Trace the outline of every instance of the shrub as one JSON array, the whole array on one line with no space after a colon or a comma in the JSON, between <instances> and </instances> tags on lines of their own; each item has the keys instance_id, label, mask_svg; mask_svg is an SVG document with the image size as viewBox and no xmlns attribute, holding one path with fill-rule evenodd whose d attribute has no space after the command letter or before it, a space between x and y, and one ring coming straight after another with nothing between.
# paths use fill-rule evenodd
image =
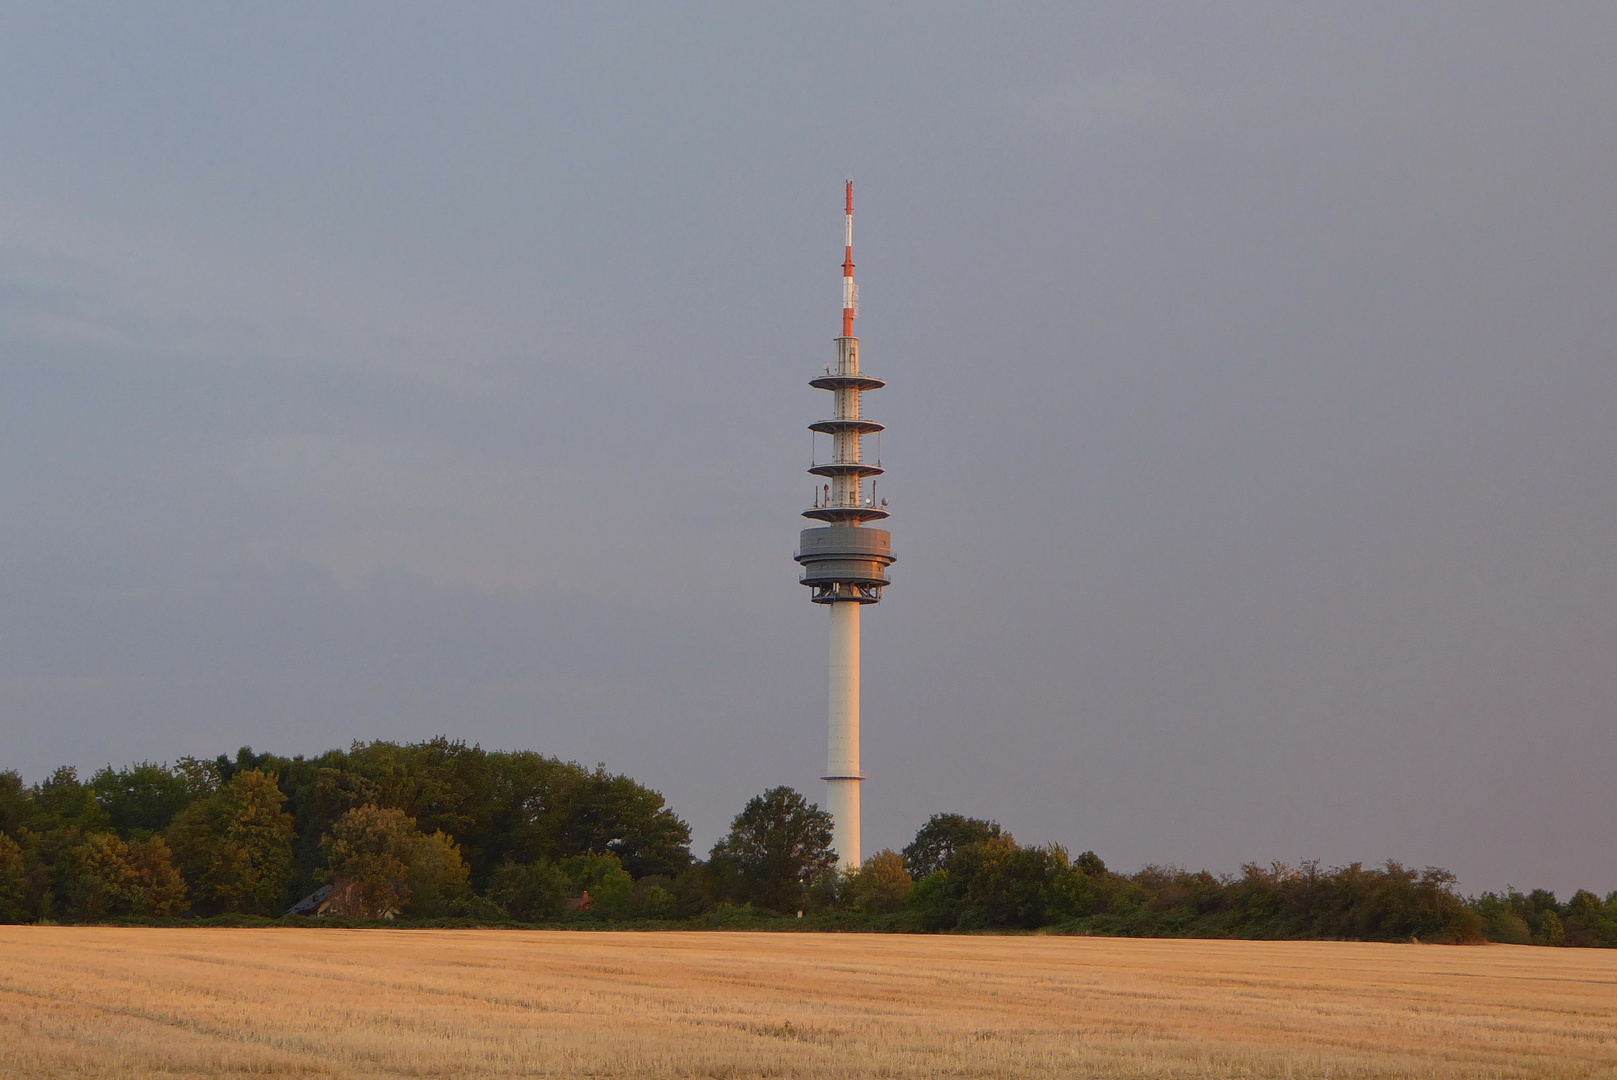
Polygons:
<instances>
[{"instance_id":1,"label":"shrub","mask_svg":"<svg viewBox=\"0 0 1617 1080\"><path fill-rule=\"evenodd\" d=\"M487 897L506 911L511 918L526 922L544 922L560 918L564 910L570 884L566 875L546 859L524 864L506 862L494 872Z\"/></svg>"},{"instance_id":2,"label":"shrub","mask_svg":"<svg viewBox=\"0 0 1617 1080\"><path fill-rule=\"evenodd\" d=\"M588 895L588 904L579 909L581 917L597 920L615 920L633 917L634 911L635 881L622 867L618 857L610 853L580 855L561 860L558 866L568 882L569 898L581 901Z\"/></svg>"},{"instance_id":3,"label":"shrub","mask_svg":"<svg viewBox=\"0 0 1617 1080\"><path fill-rule=\"evenodd\" d=\"M874 914L886 914L901 910L909 896L914 884L901 856L890 850L883 850L870 858L852 878L848 891L853 906L861 911Z\"/></svg>"}]
</instances>

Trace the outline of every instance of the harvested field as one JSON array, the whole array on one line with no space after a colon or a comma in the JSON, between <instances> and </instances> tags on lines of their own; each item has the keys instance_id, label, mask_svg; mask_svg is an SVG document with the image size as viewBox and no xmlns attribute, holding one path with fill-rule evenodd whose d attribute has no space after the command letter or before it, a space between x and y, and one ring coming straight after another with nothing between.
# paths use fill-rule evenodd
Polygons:
<instances>
[{"instance_id":1,"label":"harvested field","mask_svg":"<svg viewBox=\"0 0 1617 1080\"><path fill-rule=\"evenodd\" d=\"M1609 1077L1617 1075L1617 951L1330 943L782 934L0 927L0 1076L151 1078L259 1074L330 1077L1074 1077Z\"/></svg>"}]
</instances>

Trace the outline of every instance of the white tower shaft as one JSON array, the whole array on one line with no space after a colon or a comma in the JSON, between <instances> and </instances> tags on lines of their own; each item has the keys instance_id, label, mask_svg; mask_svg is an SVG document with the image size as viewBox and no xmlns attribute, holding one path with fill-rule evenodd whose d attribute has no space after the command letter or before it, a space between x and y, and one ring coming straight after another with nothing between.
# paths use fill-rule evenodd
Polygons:
<instances>
[{"instance_id":1,"label":"white tower shaft","mask_svg":"<svg viewBox=\"0 0 1617 1080\"><path fill-rule=\"evenodd\" d=\"M845 601L830 604L829 729L827 774L828 808L833 817L833 842L842 866L847 869L857 869L861 864L860 787L863 779L860 762L860 602Z\"/></svg>"}]
</instances>

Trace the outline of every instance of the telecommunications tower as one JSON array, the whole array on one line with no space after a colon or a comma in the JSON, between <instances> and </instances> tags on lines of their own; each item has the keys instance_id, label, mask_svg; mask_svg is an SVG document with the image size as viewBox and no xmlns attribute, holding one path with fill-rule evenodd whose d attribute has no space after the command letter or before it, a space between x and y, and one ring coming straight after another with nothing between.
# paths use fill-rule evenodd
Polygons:
<instances>
[{"instance_id":1,"label":"telecommunications tower","mask_svg":"<svg viewBox=\"0 0 1617 1080\"><path fill-rule=\"evenodd\" d=\"M883 431L883 425L861 416L861 393L885 386L883 380L860 373L859 342L852 332L857 312L857 288L853 280L852 241L852 180L846 184L842 333L836 340L836 363L809 385L834 393L833 417L810 425L811 431L831 436L831 459L820 464L815 453L809 472L826 480L817 484L813 504L803 515L829 524L802 530L796 561L801 564L801 582L813 588L812 601L830 608L830 641L829 748L827 775L829 810L833 817L833 841L842 867L856 869L861 865L860 834L860 609L878 602L893 558L889 531L865 527L867 522L887 519L886 500L876 501L874 477L882 473L879 452L875 464L863 460L863 436Z\"/></svg>"}]
</instances>

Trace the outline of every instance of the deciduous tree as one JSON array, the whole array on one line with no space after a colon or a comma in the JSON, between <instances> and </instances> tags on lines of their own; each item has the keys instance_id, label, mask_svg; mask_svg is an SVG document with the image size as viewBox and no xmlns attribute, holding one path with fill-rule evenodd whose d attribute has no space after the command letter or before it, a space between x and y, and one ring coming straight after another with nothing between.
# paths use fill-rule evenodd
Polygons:
<instances>
[{"instance_id":1,"label":"deciduous tree","mask_svg":"<svg viewBox=\"0 0 1617 1080\"><path fill-rule=\"evenodd\" d=\"M901 856L889 849L885 849L870 857L852 878L848 890L851 901L858 910L875 914L893 913L901 909L913 888L913 881Z\"/></svg>"},{"instance_id":2,"label":"deciduous tree","mask_svg":"<svg viewBox=\"0 0 1617 1080\"><path fill-rule=\"evenodd\" d=\"M130 845L109 831L91 834L64 854L57 869L64 902L64 914L77 920L96 921L119 916L142 916L161 917L177 914L184 909L186 892L184 882L170 861L168 849L160 837Z\"/></svg>"},{"instance_id":3,"label":"deciduous tree","mask_svg":"<svg viewBox=\"0 0 1617 1080\"><path fill-rule=\"evenodd\" d=\"M807 883L833 870L837 858L832 848L832 817L791 788L782 785L753 798L733 821L729 834L713 848L709 861L725 890L736 897L782 913L797 909L803 904Z\"/></svg>"},{"instance_id":4,"label":"deciduous tree","mask_svg":"<svg viewBox=\"0 0 1617 1080\"><path fill-rule=\"evenodd\" d=\"M20 846L9 836L0 831L0 923L13 923L22 920L26 909L25 872L23 854Z\"/></svg>"},{"instance_id":5,"label":"deciduous tree","mask_svg":"<svg viewBox=\"0 0 1617 1080\"><path fill-rule=\"evenodd\" d=\"M0 771L0 832L9 835L14 839L28 816L31 795L19 774L12 770Z\"/></svg>"},{"instance_id":6,"label":"deciduous tree","mask_svg":"<svg viewBox=\"0 0 1617 1080\"><path fill-rule=\"evenodd\" d=\"M193 800L195 794L185 775L165 765L143 762L115 771L109 766L97 772L89 784L98 803L106 813L113 829L126 838L136 833L149 834L165 830L175 815Z\"/></svg>"},{"instance_id":7,"label":"deciduous tree","mask_svg":"<svg viewBox=\"0 0 1617 1080\"><path fill-rule=\"evenodd\" d=\"M948 813L932 815L902 853L906 868L913 880L919 880L942 869L954 851L969 844L986 841L1001 835L1001 828L997 822Z\"/></svg>"},{"instance_id":8,"label":"deciduous tree","mask_svg":"<svg viewBox=\"0 0 1617 1080\"><path fill-rule=\"evenodd\" d=\"M409 900L409 866L420 834L414 821L401 810L368 805L348 811L335 824L330 834L320 842L328 864L319 876L336 887L332 908L334 914L370 919L389 917L403 910Z\"/></svg>"},{"instance_id":9,"label":"deciduous tree","mask_svg":"<svg viewBox=\"0 0 1617 1080\"><path fill-rule=\"evenodd\" d=\"M406 913L413 917L435 918L461 914L470 898L469 868L461 856L459 847L452 838L440 830L428 835L419 834L411 850L406 881L409 897Z\"/></svg>"},{"instance_id":10,"label":"deciduous tree","mask_svg":"<svg viewBox=\"0 0 1617 1080\"><path fill-rule=\"evenodd\" d=\"M368 805L345 812L321 844L328 863L320 878L335 885L334 913L360 918L381 918L403 913L418 917L437 917L456 913L470 899L469 870L452 838L440 831L425 836L414 819L398 809Z\"/></svg>"},{"instance_id":11,"label":"deciduous tree","mask_svg":"<svg viewBox=\"0 0 1617 1080\"><path fill-rule=\"evenodd\" d=\"M487 897L506 911L511 918L526 922L545 922L559 918L562 914L570 885L568 877L546 859L524 864L508 862L497 869L491 881Z\"/></svg>"},{"instance_id":12,"label":"deciduous tree","mask_svg":"<svg viewBox=\"0 0 1617 1080\"><path fill-rule=\"evenodd\" d=\"M175 816L167 835L187 879L192 885L198 907L207 913L281 914L300 871L293 853L294 821L282 808L286 800L274 776L257 769L236 771L215 793L196 800Z\"/></svg>"}]
</instances>

